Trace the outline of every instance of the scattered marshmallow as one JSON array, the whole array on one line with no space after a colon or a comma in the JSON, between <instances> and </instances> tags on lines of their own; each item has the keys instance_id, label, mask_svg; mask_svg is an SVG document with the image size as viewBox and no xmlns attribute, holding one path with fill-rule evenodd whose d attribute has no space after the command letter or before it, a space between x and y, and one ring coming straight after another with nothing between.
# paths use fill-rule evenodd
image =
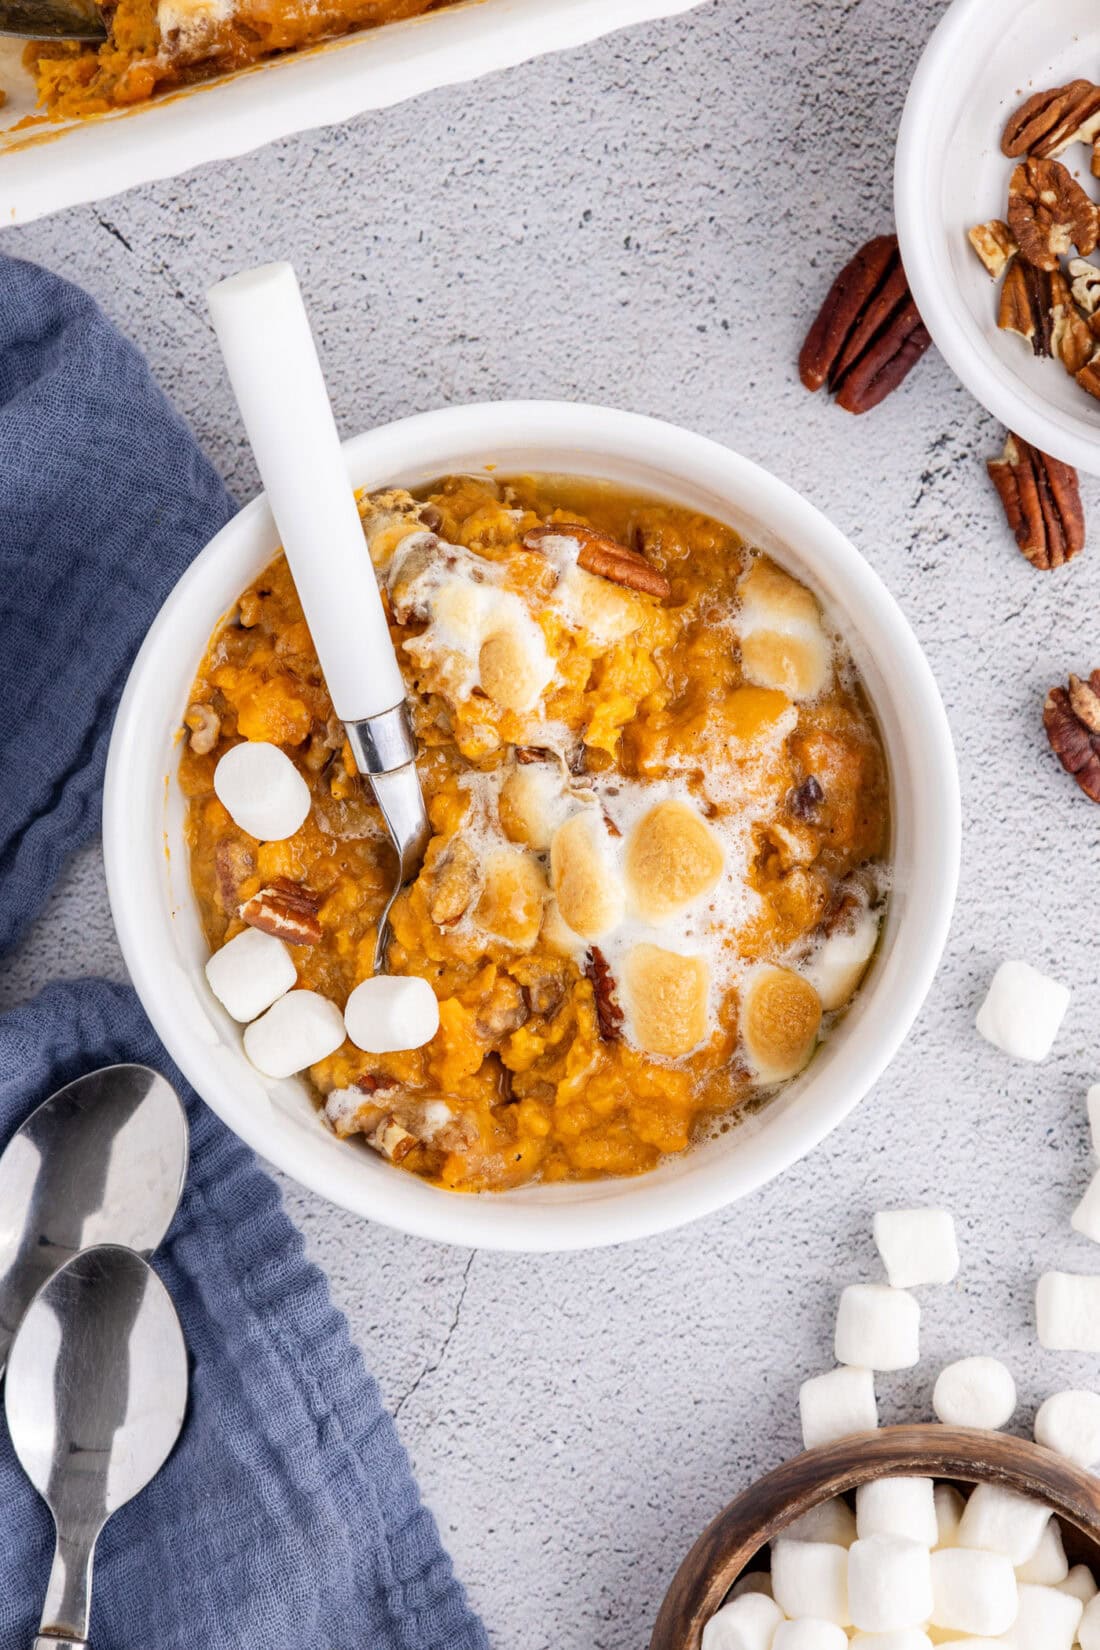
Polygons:
<instances>
[{"instance_id":1,"label":"scattered marshmallow","mask_svg":"<svg viewBox=\"0 0 1100 1650\"><path fill-rule=\"evenodd\" d=\"M205 964L205 973L210 989L234 1020L245 1024L260 1015L295 985L297 977L296 967L287 947L281 940L249 926L213 954Z\"/></svg>"},{"instance_id":2,"label":"scattered marshmallow","mask_svg":"<svg viewBox=\"0 0 1100 1650\"><path fill-rule=\"evenodd\" d=\"M867 1369L844 1366L808 1380L799 1388L799 1404L804 1445L808 1449L827 1444L856 1433L873 1430L878 1426L873 1374Z\"/></svg>"},{"instance_id":3,"label":"scattered marshmallow","mask_svg":"<svg viewBox=\"0 0 1100 1650\"><path fill-rule=\"evenodd\" d=\"M885 1477L862 1484L856 1491L856 1516L858 1537L862 1541L879 1534L902 1537L930 1548L936 1545L938 1533L933 1480L919 1477ZM910 1622L900 1622L898 1626L915 1625Z\"/></svg>"},{"instance_id":4,"label":"scattered marshmallow","mask_svg":"<svg viewBox=\"0 0 1100 1650\"><path fill-rule=\"evenodd\" d=\"M1085 1390L1067 1390L1051 1396L1041 1405L1035 1417L1034 1434L1037 1442L1084 1467L1091 1468L1100 1462L1100 1394Z\"/></svg>"},{"instance_id":5,"label":"scattered marshmallow","mask_svg":"<svg viewBox=\"0 0 1100 1650\"><path fill-rule=\"evenodd\" d=\"M295 989L283 996L243 1032L245 1053L256 1068L269 1077L282 1079L300 1071L333 1053L345 1039L344 1018L336 1004L312 990Z\"/></svg>"},{"instance_id":6,"label":"scattered marshmallow","mask_svg":"<svg viewBox=\"0 0 1100 1650\"><path fill-rule=\"evenodd\" d=\"M879 1634L856 1633L849 1641L851 1650L932 1650L932 1641L922 1629L904 1629L898 1631Z\"/></svg>"},{"instance_id":7,"label":"scattered marshmallow","mask_svg":"<svg viewBox=\"0 0 1100 1650\"><path fill-rule=\"evenodd\" d=\"M1000 1553L952 1548L931 1553L930 1563L933 1595L932 1624L937 1628L955 1629L961 1634L985 1638L998 1636L1011 1628L1016 1618L1018 1603L1017 1581L1010 1560Z\"/></svg>"},{"instance_id":8,"label":"scattered marshmallow","mask_svg":"<svg viewBox=\"0 0 1100 1650\"><path fill-rule=\"evenodd\" d=\"M878 1633L922 1626L931 1617L933 1604L929 1548L921 1542L897 1535L877 1534L866 1537L861 1535L849 1551L848 1600L852 1623L861 1630ZM929 1480L928 1507L932 1510L931 1485Z\"/></svg>"},{"instance_id":9,"label":"scattered marshmallow","mask_svg":"<svg viewBox=\"0 0 1100 1650\"><path fill-rule=\"evenodd\" d=\"M747 1593L733 1599L724 1605L705 1625L701 1641L701 1650L770 1650L777 1629L783 1618L782 1612L772 1599L760 1593Z\"/></svg>"},{"instance_id":10,"label":"scattered marshmallow","mask_svg":"<svg viewBox=\"0 0 1100 1650\"><path fill-rule=\"evenodd\" d=\"M772 1546L772 1579L775 1602L788 1618L820 1618L844 1627L850 1625L848 1605L848 1550L838 1544L792 1540L780 1538Z\"/></svg>"},{"instance_id":11,"label":"scattered marshmallow","mask_svg":"<svg viewBox=\"0 0 1100 1650\"><path fill-rule=\"evenodd\" d=\"M1072 1650L1084 1608L1080 1600L1049 1586L1023 1584L1018 1586L1018 1608L1016 1620L1010 1636L1011 1644L1021 1650Z\"/></svg>"},{"instance_id":12,"label":"scattered marshmallow","mask_svg":"<svg viewBox=\"0 0 1100 1650\"><path fill-rule=\"evenodd\" d=\"M771 1650L848 1650L849 1639L843 1628L829 1621L811 1618L803 1618L796 1621L785 1621L780 1624L772 1641Z\"/></svg>"},{"instance_id":13,"label":"scattered marshmallow","mask_svg":"<svg viewBox=\"0 0 1100 1650\"><path fill-rule=\"evenodd\" d=\"M1091 1086L1087 1092L1087 1109L1089 1121L1092 1149L1096 1155L1100 1157L1100 1082Z\"/></svg>"},{"instance_id":14,"label":"scattered marshmallow","mask_svg":"<svg viewBox=\"0 0 1100 1650\"><path fill-rule=\"evenodd\" d=\"M1100 1593L1085 1604L1078 1628L1078 1642L1083 1650L1100 1650Z\"/></svg>"},{"instance_id":15,"label":"scattered marshmallow","mask_svg":"<svg viewBox=\"0 0 1100 1650\"><path fill-rule=\"evenodd\" d=\"M976 1019L977 1030L988 1041L1013 1057L1039 1062L1049 1055L1072 995L1068 988L1022 961L1007 960L998 967Z\"/></svg>"},{"instance_id":16,"label":"scattered marshmallow","mask_svg":"<svg viewBox=\"0 0 1100 1650\"><path fill-rule=\"evenodd\" d=\"M911 1367L919 1361L920 1306L913 1296L888 1286L859 1284L845 1288L840 1298L835 1333L835 1356L839 1363L875 1370L892 1371Z\"/></svg>"},{"instance_id":17,"label":"scattered marshmallow","mask_svg":"<svg viewBox=\"0 0 1100 1650\"><path fill-rule=\"evenodd\" d=\"M873 1227L874 1240L885 1265L890 1286L897 1289L907 1289L918 1285L947 1283L955 1277L959 1268L959 1257L952 1215L944 1209L879 1210L874 1216Z\"/></svg>"},{"instance_id":18,"label":"scattered marshmallow","mask_svg":"<svg viewBox=\"0 0 1100 1650\"><path fill-rule=\"evenodd\" d=\"M785 1527L781 1539L824 1542L849 1547L857 1537L856 1517L850 1506L842 1497L833 1497L813 1507Z\"/></svg>"},{"instance_id":19,"label":"scattered marshmallow","mask_svg":"<svg viewBox=\"0 0 1100 1650\"><path fill-rule=\"evenodd\" d=\"M1100 1171L1093 1177L1084 1195L1071 1215L1071 1224L1074 1230L1080 1233L1094 1242L1100 1242Z\"/></svg>"},{"instance_id":20,"label":"scattered marshmallow","mask_svg":"<svg viewBox=\"0 0 1100 1650\"><path fill-rule=\"evenodd\" d=\"M770 1572L765 1570L754 1570L746 1572L740 1576L731 1589L729 1595L731 1599L747 1594L761 1594L769 1598L773 1596Z\"/></svg>"},{"instance_id":21,"label":"scattered marshmallow","mask_svg":"<svg viewBox=\"0 0 1100 1650\"><path fill-rule=\"evenodd\" d=\"M1081 1563L1072 1567L1064 1581L1056 1584L1058 1590L1065 1592L1079 1599L1085 1607L1100 1591L1089 1565Z\"/></svg>"},{"instance_id":22,"label":"scattered marshmallow","mask_svg":"<svg viewBox=\"0 0 1100 1650\"><path fill-rule=\"evenodd\" d=\"M261 741L245 741L233 747L220 758L213 775L215 793L238 827L260 841L280 841L292 836L306 820L311 804L309 788L290 758L276 745Z\"/></svg>"},{"instance_id":23,"label":"scattered marshmallow","mask_svg":"<svg viewBox=\"0 0 1100 1650\"><path fill-rule=\"evenodd\" d=\"M959 1526L958 1543L960 1548L978 1549L1005 1556L1012 1566L1023 1565L1035 1554L1052 1510L1034 1499L992 1483L980 1483L970 1495ZM983 1629L969 1628L972 1633Z\"/></svg>"},{"instance_id":24,"label":"scattered marshmallow","mask_svg":"<svg viewBox=\"0 0 1100 1650\"><path fill-rule=\"evenodd\" d=\"M964 1496L951 1485L944 1483L937 1483L934 1488L934 1503L937 1521L937 1538L935 1544L938 1549L957 1545L957 1534L965 1504Z\"/></svg>"},{"instance_id":25,"label":"scattered marshmallow","mask_svg":"<svg viewBox=\"0 0 1100 1650\"><path fill-rule=\"evenodd\" d=\"M1068 1578L1069 1568L1060 1527L1056 1519L1052 1517L1046 1525L1036 1551L1026 1563L1016 1567L1017 1582L1046 1587L1056 1586Z\"/></svg>"},{"instance_id":26,"label":"scattered marshmallow","mask_svg":"<svg viewBox=\"0 0 1100 1650\"><path fill-rule=\"evenodd\" d=\"M347 1036L356 1047L366 1052L378 1054L416 1049L428 1042L438 1032L440 1021L438 1001L429 982L419 976L377 975L363 980L353 989L345 1004L344 1019Z\"/></svg>"},{"instance_id":27,"label":"scattered marshmallow","mask_svg":"<svg viewBox=\"0 0 1100 1650\"><path fill-rule=\"evenodd\" d=\"M1016 1406L1016 1385L1010 1372L1000 1360L986 1356L975 1356L954 1362L943 1369L936 1380L932 1400L933 1410L939 1420L948 1425L994 1429L1001 1427L1011 1418Z\"/></svg>"},{"instance_id":28,"label":"scattered marshmallow","mask_svg":"<svg viewBox=\"0 0 1100 1650\"><path fill-rule=\"evenodd\" d=\"M1100 1276L1049 1272L1040 1277L1037 1289L1037 1324L1040 1343L1048 1350L1067 1351L1100 1352Z\"/></svg>"}]
</instances>

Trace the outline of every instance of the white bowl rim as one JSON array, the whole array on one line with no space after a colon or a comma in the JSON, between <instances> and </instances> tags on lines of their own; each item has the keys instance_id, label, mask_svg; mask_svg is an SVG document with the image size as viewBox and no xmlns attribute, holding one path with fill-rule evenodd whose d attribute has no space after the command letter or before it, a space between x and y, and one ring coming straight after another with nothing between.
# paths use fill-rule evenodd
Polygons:
<instances>
[{"instance_id":1,"label":"white bowl rim","mask_svg":"<svg viewBox=\"0 0 1100 1650\"><path fill-rule=\"evenodd\" d=\"M588 1249L654 1235L696 1220L750 1193L804 1156L844 1119L877 1080L905 1039L931 984L948 935L962 850L958 774L947 716L929 665L906 619L877 574L842 533L792 487L721 443L654 418L588 404L523 399L443 407L380 426L343 443L353 472L376 443L413 448L427 438L444 453L458 430L489 452L504 445L518 428L538 431L523 445L548 447L555 437L610 461L647 459L655 467L716 475L715 490L772 525L777 537L804 551L807 568L826 566L877 609L876 653L888 657L904 681L908 729L931 773L938 802L936 861L923 866L920 893L925 942L892 973L890 1011L844 1052L852 1055L827 1083L809 1074L806 1089L821 1088L810 1120L779 1118L769 1149L748 1165L735 1157L657 1187L651 1175L570 1185L568 1191L589 1193L588 1202L526 1205L515 1194L434 1192L435 1202L411 1206L405 1190L410 1177L389 1171L369 1182L354 1150L340 1164L281 1149L205 1047L181 1033L163 952L169 943L167 932L156 943L128 870L133 856L131 778L144 725L143 690L176 619L211 580L214 560L269 516L263 494L247 505L202 550L163 603L133 664L116 716L108 757L103 810L103 843L108 892L121 949L145 1011L176 1065L221 1119L266 1160L328 1201L412 1235L466 1247L534 1252ZM216 605L209 605L208 635L217 620Z\"/></svg>"}]
</instances>

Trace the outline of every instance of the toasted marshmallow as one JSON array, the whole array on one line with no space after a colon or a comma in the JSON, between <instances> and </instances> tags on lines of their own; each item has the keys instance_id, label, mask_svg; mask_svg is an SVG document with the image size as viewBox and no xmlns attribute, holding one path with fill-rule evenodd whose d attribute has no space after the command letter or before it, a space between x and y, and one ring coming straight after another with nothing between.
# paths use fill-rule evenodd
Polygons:
<instances>
[{"instance_id":1,"label":"toasted marshmallow","mask_svg":"<svg viewBox=\"0 0 1100 1650\"><path fill-rule=\"evenodd\" d=\"M262 741L245 741L228 750L218 761L213 778L215 793L238 827L260 841L281 841L293 835L308 817L311 801L309 787L289 757L276 745Z\"/></svg>"},{"instance_id":2,"label":"toasted marshmallow","mask_svg":"<svg viewBox=\"0 0 1100 1650\"><path fill-rule=\"evenodd\" d=\"M685 956L648 944L636 944L626 955L622 990L632 1039L644 1052L671 1057L684 1055L699 1045L706 1037L709 978L706 962L698 956Z\"/></svg>"},{"instance_id":3,"label":"toasted marshmallow","mask_svg":"<svg viewBox=\"0 0 1100 1650\"><path fill-rule=\"evenodd\" d=\"M555 831L550 845L552 885L561 917L575 933L586 939L597 938L615 925L622 917L624 902L621 881L611 862L608 834L601 814L588 808L569 819Z\"/></svg>"},{"instance_id":4,"label":"toasted marshmallow","mask_svg":"<svg viewBox=\"0 0 1100 1650\"><path fill-rule=\"evenodd\" d=\"M498 813L502 829L509 840L541 852L548 849L554 832L567 816L569 808L561 767L549 762L517 763L501 784L498 802Z\"/></svg>"},{"instance_id":5,"label":"toasted marshmallow","mask_svg":"<svg viewBox=\"0 0 1100 1650\"><path fill-rule=\"evenodd\" d=\"M648 921L659 923L669 919L715 885L722 871L725 857L719 841L694 808L683 802L671 800L660 803L645 814L632 833L626 849L625 868L628 890L638 912Z\"/></svg>"},{"instance_id":6,"label":"toasted marshmallow","mask_svg":"<svg viewBox=\"0 0 1100 1650\"><path fill-rule=\"evenodd\" d=\"M764 557L758 557L739 585L741 608L739 623L743 673L748 681L767 688L778 689L797 700L816 697L828 683L831 666L831 647L823 628L818 604L810 592Z\"/></svg>"},{"instance_id":7,"label":"toasted marshmallow","mask_svg":"<svg viewBox=\"0 0 1100 1650\"><path fill-rule=\"evenodd\" d=\"M521 713L533 710L555 671L541 632L533 620L526 618L521 622L514 615L508 627L493 631L482 643L479 652L479 687L497 706Z\"/></svg>"},{"instance_id":8,"label":"toasted marshmallow","mask_svg":"<svg viewBox=\"0 0 1100 1650\"><path fill-rule=\"evenodd\" d=\"M787 969L776 967L762 967L753 972L742 995L741 1033L745 1049L761 1082L776 1083L793 1076L805 1066L814 1048L821 1019L822 1005L816 991L809 981Z\"/></svg>"},{"instance_id":9,"label":"toasted marshmallow","mask_svg":"<svg viewBox=\"0 0 1100 1650\"><path fill-rule=\"evenodd\" d=\"M578 540L564 530L559 534L549 534L539 540L539 551L554 567L558 578L549 601L571 629L586 632L592 640L606 647L626 638L639 628L646 615L646 605L633 593L579 567L577 563L580 548Z\"/></svg>"},{"instance_id":10,"label":"toasted marshmallow","mask_svg":"<svg viewBox=\"0 0 1100 1650\"><path fill-rule=\"evenodd\" d=\"M483 889L475 911L475 919L481 928L521 951L529 950L537 939L542 922L545 899L548 891L542 868L531 855L519 849L503 848L491 853L484 867Z\"/></svg>"}]
</instances>

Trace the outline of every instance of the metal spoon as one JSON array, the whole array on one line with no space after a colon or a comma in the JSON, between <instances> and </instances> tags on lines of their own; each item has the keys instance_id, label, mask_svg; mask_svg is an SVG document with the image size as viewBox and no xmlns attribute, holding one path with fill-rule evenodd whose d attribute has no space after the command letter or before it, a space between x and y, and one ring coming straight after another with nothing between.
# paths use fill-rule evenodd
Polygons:
<instances>
[{"instance_id":1,"label":"metal spoon","mask_svg":"<svg viewBox=\"0 0 1100 1650\"><path fill-rule=\"evenodd\" d=\"M35 1650L77 1650L87 1646L94 1547L100 1531L110 1515L139 1492L160 1469L178 1438L187 1404L187 1354L181 1328L169 1294L149 1265L131 1250L107 1244L84 1251L53 1275L29 1306L11 1347L5 1394L7 1420L16 1456L54 1516L56 1547Z\"/></svg>"},{"instance_id":2,"label":"metal spoon","mask_svg":"<svg viewBox=\"0 0 1100 1650\"><path fill-rule=\"evenodd\" d=\"M0 1156L0 1374L17 1326L32 1297L50 1275L82 1249L98 1243L116 1242L143 1253L152 1253L168 1230L181 1194L188 1158L188 1125L182 1105L172 1086L155 1071L138 1064L119 1064L89 1073L53 1094L30 1115Z\"/></svg>"},{"instance_id":3,"label":"metal spoon","mask_svg":"<svg viewBox=\"0 0 1100 1650\"><path fill-rule=\"evenodd\" d=\"M31 39L52 39L101 42L106 38L106 30L100 9L94 0L0 0L0 35Z\"/></svg>"}]
</instances>

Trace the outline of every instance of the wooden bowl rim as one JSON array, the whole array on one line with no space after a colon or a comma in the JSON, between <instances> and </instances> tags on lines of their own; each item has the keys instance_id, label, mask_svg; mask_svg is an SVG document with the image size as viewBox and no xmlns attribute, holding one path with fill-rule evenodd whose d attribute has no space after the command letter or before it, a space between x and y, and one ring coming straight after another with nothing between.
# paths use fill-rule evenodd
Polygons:
<instances>
[{"instance_id":1,"label":"wooden bowl rim","mask_svg":"<svg viewBox=\"0 0 1100 1650\"><path fill-rule=\"evenodd\" d=\"M703 1628L738 1576L777 1533L812 1507L879 1477L911 1475L972 1483L999 1483L1045 1502L1062 1520L1100 1547L1100 1477L1041 1446L1006 1433L923 1423L880 1428L804 1452L759 1479L727 1505L704 1530L681 1563L660 1607L649 1650L698 1650Z\"/></svg>"}]
</instances>

